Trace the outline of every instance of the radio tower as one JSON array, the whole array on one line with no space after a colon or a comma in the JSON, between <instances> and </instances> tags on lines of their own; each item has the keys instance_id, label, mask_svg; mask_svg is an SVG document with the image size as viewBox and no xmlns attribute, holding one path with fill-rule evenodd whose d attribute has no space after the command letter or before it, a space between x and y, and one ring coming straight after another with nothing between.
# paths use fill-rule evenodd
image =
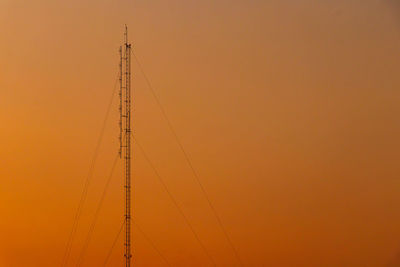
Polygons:
<instances>
[{"instance_id":1,"label":"radio tower","mask_svg":"<svg viewBox=\"0 0 400 267\"><path fill-rule=\"evenodd\" d=\"M121 45L119 49L120 57L120 62L119 66L120 70L120 75L119 79L120 85L120 89L119 93L120 101L119 109L120 113L120 119L119 123L120 133L119 137L120 143L120 151L119 149L120 157L124 157L124 223L125 227L124 250L125 266L130 267L132 255L131 252L131 180L131 45L128 41L128 36L127 27L125 24L124 42L123 49Z\"/></svg>"}]
</instances>

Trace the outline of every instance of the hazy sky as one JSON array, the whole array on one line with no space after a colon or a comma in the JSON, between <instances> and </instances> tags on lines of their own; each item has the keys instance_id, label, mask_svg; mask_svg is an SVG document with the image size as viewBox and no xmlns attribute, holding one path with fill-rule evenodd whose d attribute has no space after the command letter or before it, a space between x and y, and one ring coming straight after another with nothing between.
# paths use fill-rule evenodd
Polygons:
<instances>
[{"instance_id":1,"label":"hazy sky","mask_svg":"<svg viewBox=\"0 0 400 267\"><path fill-rule=\"evenodd\" d=\"M58 266L61 261L73 219L118 71L118 48L122 41L124 24L128 25L135 53L140 60L246 266L382 266L400 259L400 5L394 0L286 0L152 1L0 0L0 266ZM237 266L234 256L171 133L135 62L133 66L134 114L134 130L136 136L219 266ZM133 175L134 196L133 211L135 220L173 266L210 266L209 261L138 148L134 146ZM75 263L118 148L118 100L114 100L91 186L72 251L70 263ZM119 161L84 262L86 266L98 266L103 262L122 221L123 207L121 162ZM133 257L138 266L163 266L163 261L139 231L133 228ZM110 266L122 266L122 235L110 260Z\"/></svg>"}]
</instances>

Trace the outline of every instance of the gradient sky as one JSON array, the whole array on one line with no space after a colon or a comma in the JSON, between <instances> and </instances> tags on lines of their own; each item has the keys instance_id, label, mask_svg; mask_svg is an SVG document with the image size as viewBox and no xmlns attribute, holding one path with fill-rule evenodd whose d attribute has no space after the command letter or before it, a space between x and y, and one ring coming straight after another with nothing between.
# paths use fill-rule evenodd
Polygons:
<instances>
[{"instance_id":1,"label":"gradient sky","mask_svg":"<svg viewBox=\"0 0 400 267\"><path fill-rule=\"evenodd\" d=\"M123 24L128 25L135 53L141 62L246 266L383 266L400 260L400 5L394 0L286 0L152 1L0 0L0 266L58 266L62 259L72 222L118 70L118 48L123 38ZM134 119L135 134L219 266L237 266L234 256L191 173L137 66L133 63ZM173 266L209 266L210 263L139 150L134 146L133 176L134 194L133 213L136 221ZM82 219L79 224L70 262L75 263L118 146L118 103L114 100ZM119 161L84 262L86 266L100 266L122 221L122 165ZM133 257L138 266L163 266L163 261L139 231L133 228ZM122 237L110 258L110 266L122 266Z\"/></svg>"}]
</instances>

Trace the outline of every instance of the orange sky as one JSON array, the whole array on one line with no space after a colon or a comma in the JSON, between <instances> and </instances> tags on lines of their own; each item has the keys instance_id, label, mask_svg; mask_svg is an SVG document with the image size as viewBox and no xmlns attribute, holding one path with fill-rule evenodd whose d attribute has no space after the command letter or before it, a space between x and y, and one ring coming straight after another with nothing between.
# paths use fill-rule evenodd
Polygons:
<instances>
[{"instance_id":1,"label":"orange sky","mask_svg":"<svg viewBox=\"0 0 400 267\"><path fill-rule=\"evenodd\" d=\"M400 163L400 6L394 0L284 1L237 0L203 1L126 1L0 0L0 266L58 266L61 261L74 215L118 70L118 47L122 40L124 23L128 24L135 52L139 58L246 266L381 266L399 259L400 249ZM234 256L191 173L137 66L133 63L134 123L137 137L219 266L237 266ZM210 266L209 262L139 150L134 146L134 196L133 211L135 219L173 266ZM73 248L70 263L75 263L118 146L118 102L114 101L97 165ZM86 266L98 266L102 263L122 220L122 176L119 162L84 262ZM163 261L135 227L133 231L134 260L137 266L163 266ZM110 260L110 266L122 266L122 237Z\"/></svg>"}]
</instances>

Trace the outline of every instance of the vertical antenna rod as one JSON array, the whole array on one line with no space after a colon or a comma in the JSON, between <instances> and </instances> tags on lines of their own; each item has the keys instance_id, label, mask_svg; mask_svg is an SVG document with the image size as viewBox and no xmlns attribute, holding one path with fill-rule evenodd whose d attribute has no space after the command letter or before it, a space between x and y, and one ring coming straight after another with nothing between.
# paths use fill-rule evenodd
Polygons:
<instances>
[{"instance_id":1,"label":"vertical antenna rod","mask_svg":"<svg viewBox=\"0 0 400 267\"><path fill-rule=\"evenodd\" d=\"M130 141L131 135L131 70L131 44L128 43L128 36L127 27L125 24L125 36L124 53L125 81L124 108L123 110L125 114L121 116L125 118L125 127L124 125L125 134L124 138L125 144L123 147L125 148L124 152L124 158L125 162L124 166L124 173L125 177L124 181L125 203L125 237L124 248L125 266L130 267L132 254L131 253L131 188L131 145Z\"/></svg>"}]
</instances>

